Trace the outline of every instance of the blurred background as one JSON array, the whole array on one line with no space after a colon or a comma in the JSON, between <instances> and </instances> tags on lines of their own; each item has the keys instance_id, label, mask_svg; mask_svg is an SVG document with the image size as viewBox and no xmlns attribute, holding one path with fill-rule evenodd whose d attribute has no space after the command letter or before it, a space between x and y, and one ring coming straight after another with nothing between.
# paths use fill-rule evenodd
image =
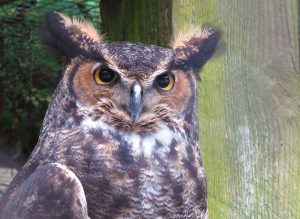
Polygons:
<instances>
[{"instance_id":1,"label":"blurred background","mask_svg":"<svg viewBox=\"0 0 300 219\"><path fill-rule=\"evenodd\" d=\"M226 49L221 45L219 55L207 64L202 71L199 87L200 131L200 148L207 176L210 218L300 218L300 84L299 61L299 1L295 0L134 0L100 0L94 1L72 0L59 1L49 0L0 0L0 197L13 176L24 163L37 142L43 118L53 92L62 75L66 62L52 54L41 44L38 33L46 12L55 10L71 16L81 16L92 22L105 36L106 40L140 42L169 46L173 36L205 22L222 30Z\"/></svg>"}]
</instances>

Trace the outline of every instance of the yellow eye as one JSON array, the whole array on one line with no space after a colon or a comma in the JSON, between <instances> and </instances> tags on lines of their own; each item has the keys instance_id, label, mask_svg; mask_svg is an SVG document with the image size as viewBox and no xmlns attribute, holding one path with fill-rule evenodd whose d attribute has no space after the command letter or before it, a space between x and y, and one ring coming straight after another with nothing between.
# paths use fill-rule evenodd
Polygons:
<instances>
[{"instance_id":1,"label":"yellow eye","mask_svg":"<svg viewBox=\"0 0 300 219\"><path fill-rule=\"evenodd\" d=\"M164 73L164 74L157 76L156 81L157 86L163 90L168 91L172 89L174 85L175 80L173 75L172 74Z\"/></svg>"},{"instance_id":2,"label":"yellow eye","mask_svg":"<svg viewBox=\"0 0 300 219\"><path fill-rule=\"evenodd\" d=\"M100 85L104 85L109 84L116 80L118 78L118 74L112 70L110 69L101 69L99 68L94 71L94 79L96 83Z\"/></svg>"}]
</instances>

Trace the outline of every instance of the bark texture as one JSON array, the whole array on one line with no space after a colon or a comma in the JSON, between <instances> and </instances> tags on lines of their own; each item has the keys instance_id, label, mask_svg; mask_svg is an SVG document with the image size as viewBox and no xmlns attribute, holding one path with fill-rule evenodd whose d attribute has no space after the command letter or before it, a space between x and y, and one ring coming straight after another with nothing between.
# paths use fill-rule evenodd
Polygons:
<instances>
[{"instance_id":1,"label":"bark texture","mask_svg":"<svg viewBox=\"0 0 300 219\"><path fill-rule=\"evenodd\" d=\"M102 23L102 32L107 35L108 39L112 41L124 41L148 43L163 46L169 46L172 34L172 0L149 0L145 1L137 0L100 0L100 8Z\"/></svg>"}]
</instances>

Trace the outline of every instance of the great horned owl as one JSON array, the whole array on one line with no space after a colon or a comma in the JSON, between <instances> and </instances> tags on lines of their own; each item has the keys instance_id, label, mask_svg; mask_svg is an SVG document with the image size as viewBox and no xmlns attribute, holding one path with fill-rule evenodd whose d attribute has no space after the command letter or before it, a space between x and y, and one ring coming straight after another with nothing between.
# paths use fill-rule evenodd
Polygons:
<instances>
[{"instance_id":1,"label":"great horned owl","mask_svg":"<svg viewBox=\"0 0 300 219\"><path fill-rule=\"evenodd\" d=\"M1 218L156 218L205 218L207 214L207 197L205 176L198 147L197 84L199 70L213 54L220 37L219 32L208 28L200 28L187 36L175 39L171 49L138 43L118 42L113 43L105 42L91 24L77 19L72 19L56 12L51 12L46 15L45 41L65 56L70 57L71 61L53 96L45 117L38 142L28 161L12 182L2 200L0 208Z\"/></svg>"}]
</instances>

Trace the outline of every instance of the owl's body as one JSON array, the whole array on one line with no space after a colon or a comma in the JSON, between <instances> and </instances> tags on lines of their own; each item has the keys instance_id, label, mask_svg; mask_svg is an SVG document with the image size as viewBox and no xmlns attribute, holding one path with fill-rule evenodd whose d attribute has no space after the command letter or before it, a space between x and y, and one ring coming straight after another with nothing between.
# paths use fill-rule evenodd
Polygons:
<instances>
[{"instance_id":1,"label":"owl's body","mask_svg":"<svg viewBox=\"0 0 300 219\"><path fill-rule=\"evenodd\" d=\"M219 37L218 32L202 31L202 35L175 43L172 49L142 44L120 43L105 43L89 25L71 20L57 13L50 13L48 19L46 42L73 59L72 60L54 94L45 117L39 141L29 160L11 184L0 205L0 218L182 218L204 218L207 214L207 201L205 177L198 148L198 128L196 84L197 76L195 72L211 57ZM198 54L202 50L204 54Z\"/></svg>"}]
</instances>

